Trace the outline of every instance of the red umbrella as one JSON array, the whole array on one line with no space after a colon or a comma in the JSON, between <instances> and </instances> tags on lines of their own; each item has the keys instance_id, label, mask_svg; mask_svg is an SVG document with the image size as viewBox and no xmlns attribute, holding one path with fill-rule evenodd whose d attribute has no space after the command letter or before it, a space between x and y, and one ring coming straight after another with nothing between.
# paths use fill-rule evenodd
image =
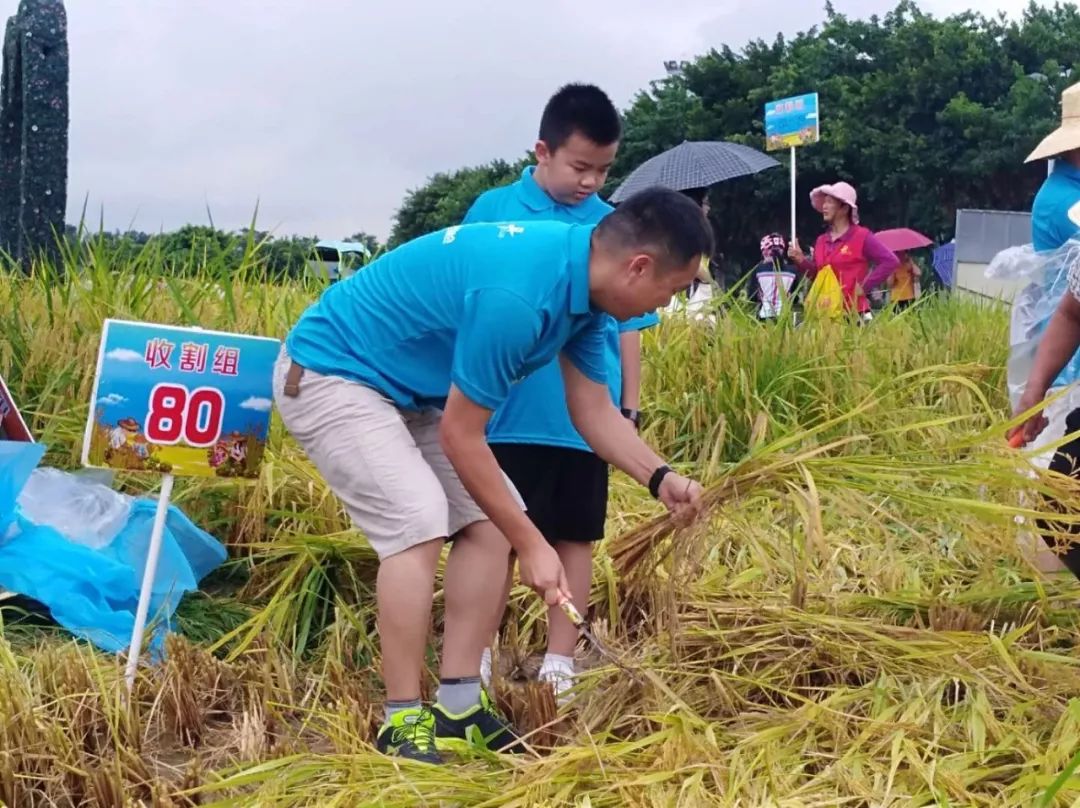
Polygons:
<instances>
[{"instance_id":1,"label":"red umbrella","mask_svg":"<svg viewBox=\"0 0 1080 808\"><path fill-rule=\"evenodd\" d=\"M886 247L894 252L901 252L931 246L932 240L918 232L908 228L899 228L879 231L875 235Z\"/></svg>"}]
</instances>

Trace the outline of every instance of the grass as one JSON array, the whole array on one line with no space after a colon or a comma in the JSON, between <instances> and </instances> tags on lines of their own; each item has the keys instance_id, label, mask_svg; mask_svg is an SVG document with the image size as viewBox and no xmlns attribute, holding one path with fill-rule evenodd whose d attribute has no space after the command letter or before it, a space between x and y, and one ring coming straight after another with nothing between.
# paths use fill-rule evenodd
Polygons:
<instances>
[{"instance_id":1,"label":"grass","mask_svg":"<svg viewBox=\"0 0 1080 808\"><path fill-rule=\"evenodd\" d=\"M5 805L589 806L774 805L784 806L1073 805L1080 797L1080 661L1077 581L1039 579L1017 551L1016 534L1039 515L1039 493L1076 498L1075 484L1049 474L1029 479L1017 454L1004 448L1006 311L963 299L937 299L861 328L848 323L763 327L738 306L728 307L713 328L668 319L646 336L645 437L708 485L709 513L695 528L677 531L636 484L613 476L609 536L597 557L590 610L594 628L640 676L630 676L580 648L586 666L572 712L559 715L550 692L527 679L544 638L544 611L533 595L518 587L502 637L496 699L527 731L536 753L516 760L479 756L434 769L397 762L374 753L371 743L382 710L373 604L374 554L353 532L317 474L275 421L258 481L181 479L174 500L229 547L230 561L182 604L164 664L140 669L132 700L124 699L122 661L87 648L9 606L0 643L0 801ZM228 274L211 262L182 280L161 276L151 253L121 266L93 240L85 252L28 279L0 276L0 368L55 465L77 464L102 318L113 316L281 337L318 289L309 285L273 286L260 280L260 244L248 241L241 271ZM152 479L121 475L125 490L147 491Z\"/></svg>"}]
</instances>

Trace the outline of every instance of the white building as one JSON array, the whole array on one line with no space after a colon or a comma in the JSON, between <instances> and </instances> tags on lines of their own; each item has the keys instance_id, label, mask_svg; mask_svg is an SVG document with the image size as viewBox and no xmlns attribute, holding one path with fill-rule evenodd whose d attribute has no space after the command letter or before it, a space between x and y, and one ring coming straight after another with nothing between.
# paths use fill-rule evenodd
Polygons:
<instances>
[{"instance_id":1,"label":"white building","mask_svg":"<svg viewBox=\"0 0 1080 808\"><path fill-rule=\"evenodd\" d=\"M962 209L957 211L956 224L955 252L952 275L952 287L954 291L963 292L986 298L1011 302L1015 294L1027 284L1029 280L1009 281L987 278L985 272L991 260L1004 249L1029 244L1031 240L1031 214L1025 212L968 210Z\"/></svg>"}]
</instances>

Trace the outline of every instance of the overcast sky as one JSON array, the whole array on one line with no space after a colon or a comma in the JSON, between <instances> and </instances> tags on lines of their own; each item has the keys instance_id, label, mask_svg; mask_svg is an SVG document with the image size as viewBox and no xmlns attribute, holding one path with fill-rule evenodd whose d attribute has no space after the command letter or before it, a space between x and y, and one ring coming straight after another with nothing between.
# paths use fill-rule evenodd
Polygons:
<instances>
[{"instance_id":1,"label":"overcast sky","mask_svg":"<svg viewBox=\"0 0 1080 808\"><path fill-rule=\"evenodd\" d=\"M208 206L217 227L246 227L259 204L258 225L279 235L301 234L340 239L361 229L384 239L403 195L433 173L500 158L515 159L533 145L541 107L553 91L567 81L594 81L623 109L650 80L663 76L663 60L688 58L724 44L739 48L750 39L803 30L822 20L824 4L802 0L552 0L495 4L478 0L366 2L348 0L69 0L71 122L69 161L69 222L77 221L88 196L88 217L95 226L102 210L107 229L169 230L186 223L206 223ZM833 0L837 10L856 17L885 12L895 6L893 0ZM971 0L924 0L921 7L935 16L965 10ZM1027 0L990 0L985 7L1018 14ZM0 10L13 14L17 0L4 0Z\"/></svg>"}]
</instances>

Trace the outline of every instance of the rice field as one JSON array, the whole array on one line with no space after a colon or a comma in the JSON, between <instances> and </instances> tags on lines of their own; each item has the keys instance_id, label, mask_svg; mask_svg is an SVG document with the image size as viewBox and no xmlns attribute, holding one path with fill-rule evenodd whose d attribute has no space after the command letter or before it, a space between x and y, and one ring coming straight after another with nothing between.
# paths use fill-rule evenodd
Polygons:
<instances>
[{"instance_id":1,"label":"rice field","mask_svg":"<svg viewBox=\"0 0 1080 808\"><path fill-rule=\"evenodd\" d=\"M870 324L759 325L748 309L729 299L714 328L670 318L645 336L645 437L708 486L709 514L690 530L674 531L645 491L615 474L608 535L596 561L589 617L598 635L617 651L624 669L579 646L583 673L571 709L559 713L550 691L531 680L544 639L544 609L528 590L517 588L500 639L496 699L529 736L532 753L521 757L482 755L433 768L382 757L371 746L382 713L373 591L376 562L316 473L275 421L259 481L178 479L174 502L229 547L230 561L182 604L164 663L141 668L131 700L125 698L122 660L96 651L15 605L4 608L0 647L0 804L22 806L1016 806L1080 804L1080 610L1080 585L1071 578L1040 578L1018 548L1017 537L1041 512L1041 492L1076 500L1076 485L1048 475L1029 476L1021 455L1005 447L1007 311L993 304L941 297ZM109 316L281 337L318 290L313 284L270 285L260 281L261 245L249 240L241 270L230 273L194 254L189 278L163 277L152 250L125 264L92 240L84 251L27 279L0 274L0 368L55 466L77 465L102 320ZM150 492L154 478L121 475L117 483L130 492ZM429 686L434 691L437 649L432 649ZM437 592L433 637L440 627L441 595Z\"/></svg>"}]
</instances>

